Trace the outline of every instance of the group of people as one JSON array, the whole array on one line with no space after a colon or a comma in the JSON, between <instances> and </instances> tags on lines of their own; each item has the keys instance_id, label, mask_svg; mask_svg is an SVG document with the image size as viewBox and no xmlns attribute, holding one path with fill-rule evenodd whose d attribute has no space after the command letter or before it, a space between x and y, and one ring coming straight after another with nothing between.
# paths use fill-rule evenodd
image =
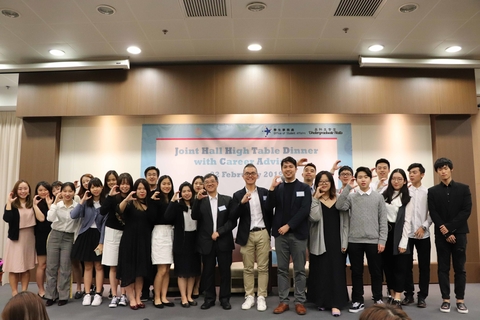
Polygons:
<instances>
[{"instance_id":1,"label":"group of people","mask_svg":"<svg viewBox=\"0 0 480 320\"><path fill-rule=\"evenodd\" d=\"M184 182L176 192L171 176L160 174L160 170L153 166L145 169L145 177L135 180L127 173L106 172L104 182L88 174L82 176L78 187L72 182L38 183L33 193L27 181L19 180L8 195L3 219L9 224L4 270L10 272L9 282L15 297L19 281L23 292L27 290L30 270L38 263L37 271L38 295L46 299L46 306L68 304L72 269L81 262L84 267L84 293L77 280L76 298L83 298L82 304L97 306L102 303L103 266L108 266L112 297L109 307L128 304L132 310L142 309L153 284L153 305L158 308L175 306L167 297L172 262L181 295L181 306L186 308L197 305L195 298L204 293L203 311L213 307L217 298L215 287L215 268L217 264L220 272L220 289L218 298L223 309L230 310L232 252L235 248L234 241L240 246L244 267L245 300L241 307L245 311L256 305L258 311L265 311L269 273L270 238L275 237L279 305L272 311L277 315L289 310L289 264L293 262L295 312L300 315L306 314L305 302L311 301L321 310L330 309L333 316L339 316L350 300L349 312L358 312L364 309L363 274L364 254L367 258L375 304L383 304L382 285L384 274L388 288L388 303L398 309L414 302L412 251L417 249L420 278L417 307L426 307L430 277L430 224L434 223L438 262L438 275L443 302L441 312L450 312L450 291L449 272L451 255L455 272L456 308L461 313L469 312L464 302L465 282L465 255L467 223L472 203L468 186L452 180L453 163L448 159L440 158L433 165L442 182L428 190L420 184L426 170L420 163L412 163L406 172L402 169L391 170L387 159L378 159L374 169L359 166L354 173L352 168L335 163L331 170L317 172L316 166L305 159L286 157L281 162L282 175L274 177L268 189L255 185L259 174L254 164L247 164L243 170L244 186L231 196L218 193L219 179L214 173L194 177L192 183ZM352 283L351 300L347 291L346 278L347 253L350 260ZM258 276L257 292L255 297L254 265L256 261ZM303 183L296 178L298 166L303 166ZM336 189L334 178L335 171L342 185ZM308 280L306 272L307 251L309 263ZM373 170L379 180L373 183ZM238 225L235 241L232 231Z\"/></svg>"}]
</instances>

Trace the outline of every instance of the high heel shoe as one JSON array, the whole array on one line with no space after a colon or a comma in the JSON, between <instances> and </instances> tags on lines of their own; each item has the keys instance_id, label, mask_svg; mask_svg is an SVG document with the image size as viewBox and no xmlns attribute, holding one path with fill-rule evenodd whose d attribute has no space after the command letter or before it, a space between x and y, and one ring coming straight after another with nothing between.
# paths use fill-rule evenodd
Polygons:
<instances>
[{"instance_id":1,"label":"high heel shoe","mask_svg":"<svg viewBox=\"0 0 480 320\"><path fill-rule=\"evenodd\" d=\"M145 304L141 302L140 304L137 304L137 307L141 309L145 308Z\"/></svg>"},{"instance_id":2,"label":"high heel shoe","mask_svg":"<svg viewBox=\"0 0 480 320\"><path fill-rule=\"evenodd\" d=\"M138 305L132 305L134 306L130 305L130 308L133 310L138 310Z\"/></svg>"}]
</instances>

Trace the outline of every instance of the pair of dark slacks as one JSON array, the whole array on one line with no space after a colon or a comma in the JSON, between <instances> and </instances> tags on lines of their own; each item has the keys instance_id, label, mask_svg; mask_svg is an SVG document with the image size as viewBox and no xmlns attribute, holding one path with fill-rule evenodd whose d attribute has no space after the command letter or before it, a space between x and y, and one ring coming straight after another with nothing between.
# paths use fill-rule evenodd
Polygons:
<instances>
[{"instance_id":1,"label":"pair of dark slacks","mask_svg":"<svg viewBox=\"0 0 480 320\"><path fill-rule=\"evenodd\" d=\"M411 253L412 253L411 257L408 261L406 277L405 288L405 296L410 297L414 296L413 264L413 251L415 246L417 252L418 265L419 273L419 286L418 299L427 299L429 291L430 275L431 249L431 242L430 238L420 239L410 238L408 245Z\"/></svg>"},{"instance_id":2,"label":"pair of dark slacks","mask_svg":"<svg viewBox=\"0 0 480 320\"><path fill-rule=\"evenodd\" d=\"M219 301L229 301L231 294L231 274L232 254L232 250L224 251L219 250L218 245L215 241L209 254L202 255L203 269L201 280L201 286L205 291L205 302L213 302L216 300L215 281L215 267L218 261L218 266L220 273L220 282Z\"/></svg>"},{"instance_id":3,"label":"pair of dark slacks","mask_svg":"<svg viewBox=\"0 0 480 320\"><path fill-rule=\"evenodd\" d=\"M455 296L459 301L464 299L466 283L466 272L465 268L466 256L467 234L455 234L456 240L455 244L448 243L443 235L435 235L435 241L437 254L438 268L438 277L440 289L442 295L442 299L450 299L450 280L449 276L450 268L450 262L452 260L454 272Z\"/></svg>"},{"instance_id":4,"label":"pair of dark slacks","mask_svg":"<svg viewBox=\"0 0 480 320\"><path fill-rule=\"evenodd\" d=\"M364 303L363 269L364 267L364 253L367 258L368 267L371 279L371 288L374 300L377 301L382 299L382 284L383 280L382 269L382 259L381 254L378 253L378 244L358 243L353 243L349 242L348 247L348 253L351 265L352 291L352 302Z\"/></svg>"}]
</instances>

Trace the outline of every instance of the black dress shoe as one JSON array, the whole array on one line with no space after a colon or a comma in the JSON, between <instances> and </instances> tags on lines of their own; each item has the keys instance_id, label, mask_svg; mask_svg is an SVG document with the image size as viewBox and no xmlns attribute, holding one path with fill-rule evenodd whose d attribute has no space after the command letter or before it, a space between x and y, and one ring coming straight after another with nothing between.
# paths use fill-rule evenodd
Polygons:
<instances>
[{"instance_id":1,"label":"black dress shoe","mask_svg":"<svg viewBox=\"0 0 480 320\"><path fill-rule=\"evenodd\" d=\"M48 307L49 306L51 306L55 303L56 299L55 300L51 299L47 299L46 303L44 304Z\"/></svg>"},{"instance_id":2,"label":"black dress shoe","mask_svg":"<svg viewBox=\"0 0 480 320\"><path fill-rule=\"evenodd\" d=\"M224 310L230 310L232 308L230 303L228 302L230 301L224 301L220 303L222 304L221 305Z\"/></svg>"},{"instance_id":3,"label":"black dress shoe","mask_svg":"<svg viewBox=\"0 0 480 320\"><path fill-rule=\"evenodd\" d=\"M181 303L181 306L185 308L189 308L190 306L191 305L187 302L188 303Z\"/></svg>"},{"instance_id":4,"label":"black dress shoe","mask_svg":"<svg viewBox=\"0 0 480 320\"><path fill-rule=\"evenodd\" d=\"M85 292L77 291L74 296L75 299L79 299L83 297L84 293Z\"/></svg>"},{"instance_id":5,"label":"black dress shoe","mask_svg":"<svg viewBox=\"0 0 480 320\"><path fill-rule=\"evenodd\" d=\"M192 298L195 299L199 298L200 295L198 294L192 294Z\"/></svg>"},{"instance_id":6,"label":"black dress shoe","mask_svg":"<svg viewBox=\"0 0 480 320\"><path fill-rule=\"evenodd\" d=\"M193 300L194 301L188 301L188 304L191 306L197 306L198 302L197 304L197 301Z\"/></svg>"},{"instance_id":7,"label":"black dress shoe","mask_svg":"<svg viewBox=\"0 0 480 320\"><path fill-rule=\"evenodd\" d=\"M68 300L59 300L58 302L58 306L63 306L67 304L68 302Z\"/></svg>"},{"instance_id":8,"label":"black dress shoe","mask_svg":"<svg viewBox=\"0 0 480 320\"><path fill-rule=\"evenodd\" d=\"M159 309L164 308L164 304L160 303L161 304L155 304L155 302L153 302L154 307L157 308L161 308Z\"/></svg>"},{"instance_id":9,"label":"black dress shoe","mask_svg":"<svg viewBox=\"0 0 480 320\"><path fill-rule=\"evenodd\" d=\"M167 307L173 307L176 305L172 302L163 302L162 300L162 304Z\"/></svg>"},{"instance_id":10,"label":"black dress shoe","mask_svg":"<svg viewBox=\"0 0 480 320\"><path fill-rule=\"evenodd\" d=\"M209 309L209 308L214 306L215 305L215 301L208 302L206 301L202 304L201 309L205 310L208 309Z\"/></svg>"}]
</instances>

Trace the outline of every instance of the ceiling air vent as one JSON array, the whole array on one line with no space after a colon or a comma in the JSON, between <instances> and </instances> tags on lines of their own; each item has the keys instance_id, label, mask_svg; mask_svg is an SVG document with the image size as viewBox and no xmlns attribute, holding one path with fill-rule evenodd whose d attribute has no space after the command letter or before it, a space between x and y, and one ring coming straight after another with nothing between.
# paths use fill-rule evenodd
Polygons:
<instances>
[{"instance_id":1,"label":"ceiling air vent","mask_svg":"<svg viewBox=\"0 0 480 320\"><path fill-rule=\"evenodd\" d=\"M227 9L226 0L183 0L187 17L227 17Z\"/></svg>"},{"instance_id":2,"label":"ceiling air vent","mask_svg":"<svg viewBox=\"0 0 480 320\"><path fill-rule=\"evenodd\" d=\"M383 0L341 0L333 16L354 17L373 17L382 4Z\"/></svg>"}]
</instances>

